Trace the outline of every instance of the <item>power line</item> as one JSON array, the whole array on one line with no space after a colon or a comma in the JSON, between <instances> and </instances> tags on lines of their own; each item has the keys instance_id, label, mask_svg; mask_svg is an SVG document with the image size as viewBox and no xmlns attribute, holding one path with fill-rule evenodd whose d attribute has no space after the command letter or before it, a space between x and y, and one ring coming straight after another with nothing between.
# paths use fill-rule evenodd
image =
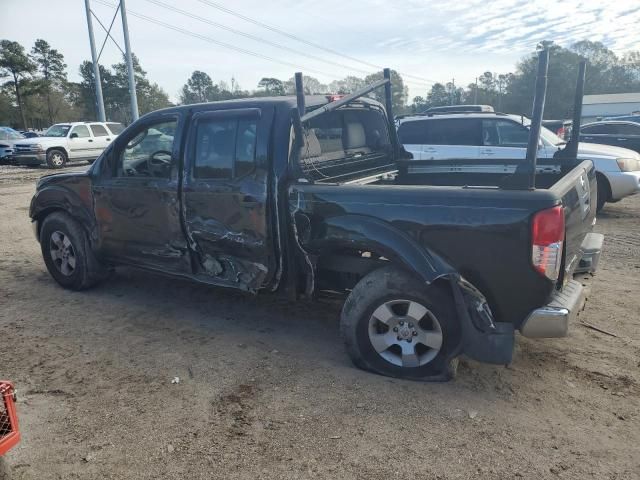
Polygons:
<instances>
[{"instance_id":1,"label":"power line","mask_svg":"<svg viewBox=\"0 0 640 480\"><path fill-rule=\"evenodd\" d=\"M288 51L305 57L310 58L352 71L354 70L367 75L373 72L355 68L348 65L330 60L325 59L321 57L274 42L268 40L224 25L167 4L157 0L145 0L148 2L210 25L250 39Z\"/></svg>"},{"instance_id":2,"label":"power line","mask_svg":"<svg viewBox=\"0 0 640 480\"><path fill-rule=\"evenodd\" d=\"M326 77L332 78L332 76L322 71L310 68L306 68L296 64L281 60L230 44L216 40L210 37L198 34L187 30L139 13L134 11L128 10L129 14L135 17L192 37L196 38L242 53L269 61L279 63L296 69L300 69L316 73ZM103 0L93 0L98 3L110 7L115 7L115 5Z\"/></svg>"},{"instance_id":3,"label":"power line","mask_svg":"<svg viewBox=\"0 0 640 480\"><path fill-rule=\"evenodd\" d=\"M252 18L230 9L210 0L197 0L200 2L253 24L310 46L323 50L327 52L376 69L382 71L383 67L342 53L336 50L312 42ZM426 84L438 83L436 81L400 72L398 72L401 76L412 78Z\"/></svg>"}]
</instances>

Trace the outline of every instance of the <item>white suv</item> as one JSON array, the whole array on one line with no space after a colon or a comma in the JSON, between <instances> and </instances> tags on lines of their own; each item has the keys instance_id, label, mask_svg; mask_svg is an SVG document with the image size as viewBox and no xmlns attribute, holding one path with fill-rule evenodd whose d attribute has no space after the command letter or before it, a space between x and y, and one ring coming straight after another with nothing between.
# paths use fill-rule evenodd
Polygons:
<instances>
[{"instance_id":1,"label":"white suv","mask_svg":"<svg viewBox=\"0 0 640 480\"><path fill-rule=\"evenodd\" d=\"M52 168L62 168L67 162L78 161L86 161L93 162L105 149L124 129L123 124L112 122L71 122L52 125L42 136L25 140L15 144L14 151L11 158L13 163L20 165L38 165L45 164Z\"/></svg>"},{"instance_id":2,"label":"white suv","mask_svg":"<svg viewBox=\"0 0 640 480\"><path fill-rule=\"evenodd\" d=\"M513 172L518 162L525 160L529 131L530 120L522 116L488 112L448 113L442 112L399 117L397 121L399 138L405 149L413 154L414 160L434 160L433 164L423 161L409 167L409 172L427 174L432 171L451 168L473 172L479 175L503 176ZM640 154L624 148L579 142L578 158L592 160L597 170L598 184L598 209L602 208L605 202L615 202L627 196L640 192ZM547 129L542 127L538 158L539 172L560 167L553 156L567 143ZM455 165L449 161L437 162L439 160L455 160Z\"/></svg>"}]
</instances>

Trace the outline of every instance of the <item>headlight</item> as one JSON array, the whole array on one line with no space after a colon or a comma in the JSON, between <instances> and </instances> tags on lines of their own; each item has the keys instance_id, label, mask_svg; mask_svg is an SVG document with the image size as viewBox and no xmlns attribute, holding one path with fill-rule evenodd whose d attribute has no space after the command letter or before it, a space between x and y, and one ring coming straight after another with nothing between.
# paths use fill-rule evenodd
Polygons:
<instances>
[{"instance_id":1,"label":"headlight","mask_svg":"<svg viewBox=\"0 0 640 480\"><path fill-rule=\"evenodd\" d=\"M636 159L628 158L618 158L616 161L621 171L625 172L640 171L640 160Z\"/></svg>"},{"instance_id":2,"label":"headlight","mask_svg":"<svg viewBox=\"0 0 640 480\"><path fill-rule=\"evenodd\" d=\"M39 151L44 151L44 148L42 144L34 144L33 147L34 150Z\"/></svg>"}]
</instances>

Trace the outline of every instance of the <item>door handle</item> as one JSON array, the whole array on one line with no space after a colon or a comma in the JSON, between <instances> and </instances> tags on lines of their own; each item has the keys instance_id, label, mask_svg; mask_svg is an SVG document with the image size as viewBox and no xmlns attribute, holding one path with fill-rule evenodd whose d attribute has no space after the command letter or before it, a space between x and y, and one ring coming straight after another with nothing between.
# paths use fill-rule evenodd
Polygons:
<instances>
[{"instance_id":1,"label":"door handle","mask_svg":"<svg viewBox=\"0 0 640 480\"><path fill-rule=\"evenodd\" d=\"M617 138L617 141L626 141L629 139L625 138Z\"/></svg>"},{"instance_id":2,"label":"door handle","mask_svg":"<svg viewBox=\"0 0 640 480\"><path fill-rule=\"evenodd\" d=\"M484 155L495 155L495 152L491 150L481 150L480 153Z\"/></svg>"},{"instance_id":3,"label":"door handle","mask_svg":"<svg viewBox=\"0 0 640 480\"><path fill-rule=\"evenodd\" d=\"M106 141L110 141L111 139L110 138L106 138Z\"/></svg>"},{"instance_id":4,"label":"door handle","mask_svg":"<svg viewBox=\"0 0 640 480\"><path fill-rule=\"evenodd\" d=\"M93 140L92 139L88 139L88 142L93 142Z\"/></svg>"}]
</instances>

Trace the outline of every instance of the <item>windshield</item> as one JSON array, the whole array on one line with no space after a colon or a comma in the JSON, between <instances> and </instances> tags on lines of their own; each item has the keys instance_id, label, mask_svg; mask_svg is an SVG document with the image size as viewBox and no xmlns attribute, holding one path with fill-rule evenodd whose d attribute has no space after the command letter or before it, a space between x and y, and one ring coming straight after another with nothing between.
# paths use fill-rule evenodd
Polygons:
<instances>
[{"instance_id":1,"label":"windshield","mask_svg":"<svg viewBox=\"0 0 640 480\"><path fill-rule=\"evenodd\" d=\"M43 136L48 137L66 137L71 127L70 125L53 125L45 132Z\"/></svg>"}]
</instances>

